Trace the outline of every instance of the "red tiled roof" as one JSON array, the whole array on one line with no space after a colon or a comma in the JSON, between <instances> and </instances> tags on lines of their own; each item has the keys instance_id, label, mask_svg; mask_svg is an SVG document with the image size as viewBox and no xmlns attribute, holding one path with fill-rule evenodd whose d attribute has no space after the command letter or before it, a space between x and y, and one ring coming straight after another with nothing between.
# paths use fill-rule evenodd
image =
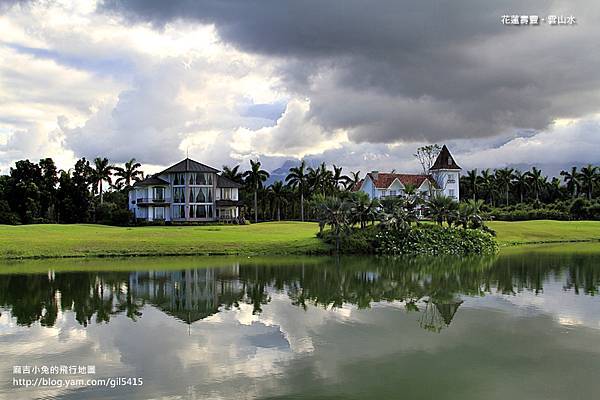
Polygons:
<instances>
[{"instance_id":1,"label":"red tiled roof","mask_svg":"<svg viewBox=\"0 0 600 400\"><path fill-rule=\"evenodd\" d=\"M373 173L369 173L367 174L371 179L374 183L376 188L381 189L386 189L393 183L395 179L398 179L404 186L408 185L412 185L418 188L422 185L425 180L429 180L435 187L437 185L431 175L415 174L407 174L385 173L381 173L377 173L377 179L375 179ZM362 185L364 181L364 179L357 183L353 189L353 191L358 191Z\"/></svg>"}]
</instances>

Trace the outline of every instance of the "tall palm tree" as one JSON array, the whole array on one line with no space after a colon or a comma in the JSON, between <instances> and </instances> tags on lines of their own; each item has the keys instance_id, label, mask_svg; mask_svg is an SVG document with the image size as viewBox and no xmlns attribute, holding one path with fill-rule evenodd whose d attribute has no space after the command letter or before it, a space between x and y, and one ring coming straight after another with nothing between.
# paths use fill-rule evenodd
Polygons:
<instances>
[{"instance_id":1,"label":"tall palm tree","mask_svg":"<svg viewBox=\"0 0 600 400\"><path fill-rule=\"evenodd\" d=\"M237 183L242 184L244 180L243 173L239 171L240 165L237 165L232 168L226 165L222 165L223 170L222 175L227 178Z\"/></svg>"},{"instance_id":2,"label":"tall palm tree","mask_svg":"<svg viewBox=\"0 0 600 400\"><path fill-rule=\"evenodd\" d=\"M588 200L592 200L593 186L597 183L599 179L598 172L598 167L589 164L585 167L582 167L580 171L579 178L581 182L582 187L586 189L587 193Z\"/></svg>"},{"instance_id":3,"label":"tall palm tree","mask_svg":"<svg viewBox=\"0 0 600 400\"><path fill-rule=\"evenodd\" d=\"M360 171L355 171L350 173L350 176L347 176L345 182L345 186L346 190L350 190L357 185L360 181L360 172L362 171L358 170Z\"/></svg>"},{"instance_id":4,"label":"tall palm tree","mask_svg":"<svg viewBox=\"0 0 600 400\"><path fill-rule=\"evenodd\" d=\"M142 164L138 163L134 157L124 164L124 167L115 167L115 176L118 177L115 183L117 185L124 183L126 187L130 187L133 181L137 181L143 179L143 172L139 170Z\"/></svg>"},{"instance_id":5,"label":"tall palm tree","mask_svg":"<svg viewBox=\"0 0 600 400\"><path fill-rule=\"evenodd\" d=\"M286 177L285 181L293 187L298 189L300 193L300 200L301 220L304 221L304 194L308 181L308 176L306 172L306 164L303 159L301 163L298 167L293 167L289 169L289 173Z\"/></svg>"},{"instance_id":6,"label":"tall palm tree","mask_svg":"<svg viewBox=\"0 0 600 400\"><path fill-rule=\"evenodd\" d=\"M477 200L469 199L467 202L460 203L458 212L459 216L458 221L462 225L465 230L470 226L474 228L477 228L483 225L482 210L481 210L484 204L484 200Z\"/></svg>"},{"instance_id":7,"label":"tall palm tree","mask_svg":"<svg viewBox=\"0 0 600 400\"><path fill-rule=\"evenodd\" d=\"M523 203L524 199L524 195L525 191L529 189L529 177L527 173L523 173L517 170L513 175L513 183L519 193L520 203Z\"/></svg>"},{"instance_id":8,"label":"tall palm tree","mask_svg":"<svg viewBox=\"0 0 600 400\"><path fill-rule=\"evenodd\" d=\"M107 181L110 185L112 182L112 174L113 166L109 164L109 160L106 158L95 157L94 161L93 174L94 186L98 185L97 186L99 191L100 197L100 203L103 204L103 181Z\"/></svg>"},{"instance_id":9,"label":"tall palm tree","mask_svg":"<svg viewBox=\"0 0 600 400\"><path fill-rule=\"evenodd\" d=\"M480 180L482 189L486 192L486 194L492 206L494 202L494 194L496 187L495 176L492 174L490 168L482 170Z\"/></svg>"},{"instance_id":10,"label":"tall palm tree","mask_svg":"<svg viewBox=\"0 0 600 400\"><path fill-rule=\"evenodd\" d=\"M570 172L564 170L560 172L561 177L562 176L568 190L571 194L572 198L576 198L577 194L581 187L580 175L578 171L577 172L577 167L573 166Z\"/></svg>"},{"instance_id":11,"label":"tall palm tree","mask_svg":"<svg viewBox=\"0 0 600 400\"><path fill-rule=\"evenodd\" d=\"M478 172L476 168L467 172L466 179L468 183L468 186L472 192L473 198L475 200L477 196L480 186L480 180L478 176Z\"/></svg>"},{"instance_id":12,"label":"tall palm tree","mask_svg":"<svg viewBox=\"0 0 600 400\"><path fill-rule=\"evenodd\" d=\"M341 183L342 185L347 181L348 177L342 174L343 167L339 167L334 164L333 165L332 181L336 190L339 190L340 186Z\"/></svg>"},{"instance_id":13,"label":"tall palm tree","mask_svg":"<svg viewBox=\"0 0 600 400\"><path fill-rule=\"evenodd\" d=\"M451 221L455 219L455 215L458 210L458 203L451 198L440 194L431 196L426 205L427 209L427 215L437 222L441 226L445 220L449 225Z\"/></svg>"},{"instance_id":14,"label":"tall palm tree","mask_svg":"<svg viewBox=\"0 0 600 400\"><path fill-rule=\"evenodd\" d=\"M263 182L271 175L267 171L261 169L261 164L258 160L256 161L250 160L251 169L244 172L243 176L245 179L246 185L253 190L254 194L254 206L255 222L258 222L258 191L262 186Z\"/></svg>"},{"instance_id":15,"label":"tall palm tree","mask_svg":"<svg viewBox=\"0 0 600 400\"><path fill-rule=\"evenodd\" d=\"M495 178L496 182L504 188L505 192L506 205L508 206L509 202L510 185L513 179L514 169L510 168L505 168L501 169L497 169L495 172Z\"/></svg>"},{"instance_id":16,"label":"tall palm tree","mask_svg":"<svg viewBox=\"0 0 600 400\"><path fill-rule=\"evenodd\" d=\"M532 167L532 169L526 173L528 177L528 181L530 187L534 193L537 201L539 201L539 197L540 193L544 189L546 185L547 177L542 175L542 171L535 167Z\"/></svg>"},{"instance_id":17,"label":"tall palm tree","mask_svg":"<svg viewBox=\"0 0 600 400\"><path fill-rule=\"evenodd\" d=\"M272 184L269 188L269 192L272 199L276 207L277 213L277 220L280 221L281 219L281 205L287 202L286 196L287 198L287 190L282 181L278 180Z\"/></svg>"}]
</instances>

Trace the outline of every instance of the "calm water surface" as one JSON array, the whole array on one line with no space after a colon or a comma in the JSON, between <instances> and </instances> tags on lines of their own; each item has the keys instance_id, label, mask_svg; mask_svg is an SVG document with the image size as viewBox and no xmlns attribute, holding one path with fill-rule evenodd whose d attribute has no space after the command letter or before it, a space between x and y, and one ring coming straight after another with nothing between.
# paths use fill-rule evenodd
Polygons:
<instances>
[{"instance_id":1,"label":"calm water surface","mask_svg":"<svg viewBox=\"0 0 600 400\"><path fill-rule=\"evenodd\" d=\"M82 398L263 399L267 398L380 399L593 399L600 394L600 254L567 252L541 252L476 259L437 259L409 260L366 258L300 258L296 259L174 258L92 261L49 261L0 265L0 399L57 398ZM15 386L15 378L41 377L76 379L120 377L143 378L143 386L23 388ZM48 375L15 373L14 367L64 366L95 366L95 374Z\"/></svg>"}]
</instances>

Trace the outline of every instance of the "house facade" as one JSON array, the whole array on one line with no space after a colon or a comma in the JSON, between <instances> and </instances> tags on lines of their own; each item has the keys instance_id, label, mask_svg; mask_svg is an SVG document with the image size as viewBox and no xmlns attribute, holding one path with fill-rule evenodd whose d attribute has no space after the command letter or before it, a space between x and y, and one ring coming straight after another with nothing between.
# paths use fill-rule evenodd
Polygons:
<instances>
[{"instance_id":1,"label":"house facade","mask_svg":"<svg viewBox=\"0 0 600 400\"><path fill-rule=\"evenodd\" d=\"M240 216L240 208L242 204L239 198L239 189L241 185L221 175L219 170L187 158L180 162L160 172L135 183L129 193L129 208L137 220L152 221L194 222L229 221L236 219Z\"/></svg>"},{"instance_id":2,"label":"house facade","mask_svg":"<svg viewBox=\"0 0 600 400\"><path fill-rule=\"evenodd\" d=\"M429 171L429 174L410 174L388 173L373 171L369 173L354 187L353 191L361 191L367 193L370 199L380 199L388 197L405 196L408 189L425 198L438 193L459 201L459 180L461 168L455 161L446 146L444 145Z\"/></svg>"}]
</instances>

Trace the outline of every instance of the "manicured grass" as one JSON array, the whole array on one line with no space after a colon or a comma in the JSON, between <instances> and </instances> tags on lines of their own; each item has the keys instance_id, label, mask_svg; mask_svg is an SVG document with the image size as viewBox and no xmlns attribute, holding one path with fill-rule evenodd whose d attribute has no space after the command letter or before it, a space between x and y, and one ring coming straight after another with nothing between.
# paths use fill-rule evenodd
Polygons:
<instances>
[{"instance_id":1,"label":"manicured grass","mask_svg":"<svg viewBox=\"0 0 600 400\"><path fill-rule=\"evenodd\" d=\"M326 253L329 247L315 236L319 226L315 223L285 222L274 222L240 226L235 225L207 226L135 227L131 228L96 225L34 225L12 226L0 225L0 258L71 257L131 255L198 255L235 254L252 255L265 254L274 255Z\"/></svg>"},{"instance_id":2,"label":"manicured grass","mask_svg":"<svg viewBox=\"0 0 600 400\"><path fill-rule=\"evenodd\" d=\"M329 253L330 248L315 236L319 226L315 223L285 222L274 222L240 226L204 226L138 227L130 228L95 225L35 225L13 226L0 225L0 259L71 257L88 257L150 255L277 255L322 254ZM600 221L565 222L561 221L525 221L521 222L490 222L489 226L497 232L497 239L501 247L527 244L562 242L600 241Z\"/></svg>"},{"instance_id":3,"label":"manicured grass","mask_svg":"<svg viewBox=\"0 0 600 400\"><path fill-rule=\"evenodd\" d=\"M569 242L592 241L600 241L600 221L563 221L538 220L534 221L505 222L501 221L487 222L488 226L496 231L497 235L496 239L501 246L506 246L539 243Z\"/></svg>"}]
</instances>

